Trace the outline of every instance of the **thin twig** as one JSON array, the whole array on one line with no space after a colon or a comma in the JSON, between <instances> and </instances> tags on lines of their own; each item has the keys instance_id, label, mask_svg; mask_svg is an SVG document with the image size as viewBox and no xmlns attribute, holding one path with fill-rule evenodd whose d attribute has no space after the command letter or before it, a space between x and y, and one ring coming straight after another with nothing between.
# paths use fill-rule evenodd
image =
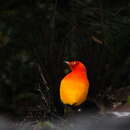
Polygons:
<instances>
[{"instance_id":1,"label":"thin twig","mask_svg":"<svg viewBox=\"0 0 130 130\"><path fill-rule=\"evenodd\" d=\"M46 98L41 90L40 85L39 86L38 91L39 91L41 95L41 99L45 102L46 106L49 106L47 101Z\"/></svg>"},{"instance_id":2,"label":"thin twig","mask_svg":"<svg viewBox=\"0 0 130 130\"><path fill-rule=\"evenodd\" d=\"M47 89L48 91L49 89L48 84L46 78L45 80L45 76L44 76L40 65L38 65L38 70L39 68L40 75L43 81L43 83Z\"/></svg>"}]
</instances>

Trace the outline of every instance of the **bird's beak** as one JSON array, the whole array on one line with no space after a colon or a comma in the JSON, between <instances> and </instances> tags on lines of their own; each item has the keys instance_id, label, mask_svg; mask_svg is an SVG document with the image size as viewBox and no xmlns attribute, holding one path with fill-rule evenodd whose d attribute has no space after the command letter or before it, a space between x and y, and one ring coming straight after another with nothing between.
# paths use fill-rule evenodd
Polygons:
<instances>
[{"instance_id":1,"label":"bird's beak","mask_svg":"<svg viewBox=\"0 0 130 130\"><path fill-rule=\"evenodd\" d=\"M64 63L66 63L67 65L71 64L67 61L64 61Z\"/></svg>"}]
</instances>

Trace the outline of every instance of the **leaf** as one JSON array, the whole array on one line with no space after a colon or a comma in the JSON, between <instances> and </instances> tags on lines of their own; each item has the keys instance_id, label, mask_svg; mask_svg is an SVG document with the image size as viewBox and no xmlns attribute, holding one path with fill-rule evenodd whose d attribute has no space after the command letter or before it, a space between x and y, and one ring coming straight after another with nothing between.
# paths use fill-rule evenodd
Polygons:
<instances>
[{"instance_id":1,"label":"leaf","mask_svg":"<svg viewBox=\"0 0 130 130\"><path fill-rule=\"evenodd\" d=\"M128 102L130 105L130 96L128 96Z\"/></svg>"},{"instance_id":2,"label":"leaf","mask_svg":"<svg viewBox=\"0 0 130 130\"><path fill-rule=\"evenodd\" d=\"M33 99L38 97L34 94L29 92L27 93L23 93L19 94L16 96L16 100L29 99Z\"/></svg>"}]
</instances>

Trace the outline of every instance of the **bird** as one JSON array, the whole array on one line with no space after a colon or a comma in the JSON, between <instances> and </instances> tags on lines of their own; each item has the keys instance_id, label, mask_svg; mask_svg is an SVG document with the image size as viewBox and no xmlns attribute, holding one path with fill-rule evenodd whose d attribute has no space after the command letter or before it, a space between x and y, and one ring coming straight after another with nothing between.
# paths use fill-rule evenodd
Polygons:
<instances>
[{"instance_id":1,"label":"bird","mask_svg":"<svg viewBox=\"0 0 130 130\"><path fill-rule=\"evenodd\" d=\"M60 84L60 99L62 103L67 105L74 106L78 106L82 104L82 103L86 101L89 89L89 81L87 75L87 70L84 64L80 61L65 61L65 62L69 67L71 71L72 72L70 72L66 75L65 76L61 81Z\"/></svg>"}]
</instances>

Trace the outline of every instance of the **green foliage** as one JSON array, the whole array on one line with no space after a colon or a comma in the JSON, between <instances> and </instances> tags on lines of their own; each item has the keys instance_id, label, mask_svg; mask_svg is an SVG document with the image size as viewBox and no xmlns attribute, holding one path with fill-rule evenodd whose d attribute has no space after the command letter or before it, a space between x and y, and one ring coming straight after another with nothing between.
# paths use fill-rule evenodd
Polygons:
<instances>
[{"instance_id":1,"label":"green foliage","mask_svg":"<svg viewBox=\"0 0 130 130\"><path fill-rule=\"evenodd\" d=\"M37 95L33 94L35 93L31 93L27 92L29 93L22 93L18 95L17 94L16 100L20 101L18 100L25 100L23 99L30 100L34 100L32 101L36 100L37 102L38 98L37 100Z\"/></svg>"},{"instance_id":2,"label":"green foliage","mask_svg":"<svg viewBox=\"0 0 130 130\"><path fill-rule=\"evenodd\" d=\"M56 129L56 127L52 122L48 121L39 121L35 126L34 130L37 129L41 128L44 129Z\"/></svg>"},{"instance_id":3,"label":"green foliage","mask_svg":"<svg viewBox=\"0 0 130 130\"><path fill-rule=\"evenodd\" d=\"M128 96L128 103L130 103L130 96Z\"/></svg>"}]
</instances>

